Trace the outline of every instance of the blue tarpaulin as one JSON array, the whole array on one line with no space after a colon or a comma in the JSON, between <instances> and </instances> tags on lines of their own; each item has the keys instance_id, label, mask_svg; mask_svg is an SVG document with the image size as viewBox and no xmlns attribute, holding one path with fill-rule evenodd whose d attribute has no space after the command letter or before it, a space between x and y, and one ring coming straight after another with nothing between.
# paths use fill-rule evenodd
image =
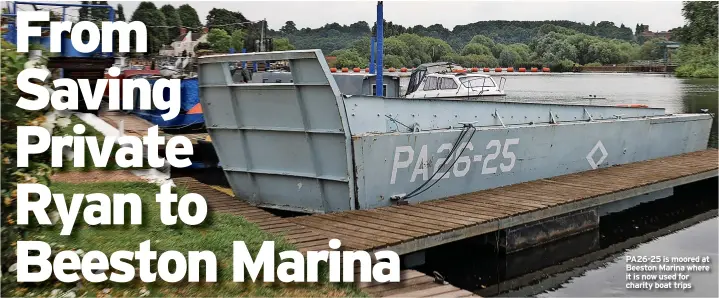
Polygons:
<instances>
[{"instance_id":1,"label":"blue tarpaulin","mask_svg":"<svg viewBox=\"0 0 719 298\"><path fill-rule=\"evenodd\" d=\"M162 127L175 127L191 125L204 123L204 119L203 114L194 114L188 115L183 113L188 111L199 103L199 87L197 78L191 79L182 79L181 82L180 94L181 102L181 109L182 113L175 118L167 121L161 118L161 115L165 113L165 110L154 109L149 111L136 110L132 111L137 115ZM166 101L169 97L170 90L166 88L163 93L163 97ZM148 79L148 82L153 86L157 80Z\"/></svg>"}]
</instances>

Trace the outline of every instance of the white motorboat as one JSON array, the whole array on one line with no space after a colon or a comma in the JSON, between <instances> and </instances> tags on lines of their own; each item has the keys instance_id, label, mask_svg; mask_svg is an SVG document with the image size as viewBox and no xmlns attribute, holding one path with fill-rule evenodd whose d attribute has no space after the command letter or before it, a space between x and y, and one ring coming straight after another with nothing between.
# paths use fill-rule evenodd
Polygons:
<instances>
[{"instance_id":1,"label":"white motorboat","mask_svg":"<svg viewBox=\"0 0 719 298\"><path fill-rule=\"evenodd\" d=\"M450 97L460 99L468 99L492 96L505 96L504 85L507 80L503 77L500 78L499 82L495 81L492 77L486 74L468 73L461 71L457 72L455 67L448 63L434 63L422 65L413 72L407 89L406 98L443 98ZM438 72L431 73L433 70Z\"/></svg>"}]
</instances>

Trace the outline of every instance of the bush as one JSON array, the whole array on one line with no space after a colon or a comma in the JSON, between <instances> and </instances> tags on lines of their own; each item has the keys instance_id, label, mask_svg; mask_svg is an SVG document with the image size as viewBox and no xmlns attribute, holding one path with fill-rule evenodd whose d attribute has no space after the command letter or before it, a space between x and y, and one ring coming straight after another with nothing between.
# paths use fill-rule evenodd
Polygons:
<instances>
[{"instance_id":1,"label":"bush","mask_svg":"<svg viewBox=\"0 0 719 298\"><path fill-rule=\"evenodd\" d=\"M3 296L10 296L7 291L13 290L16 285L16 277L9 273L10 266L16 263L15 248L16 242L24 239L28 231L35 229L35 225L25 226L18 226L16 222L17 218L17 183L38 183L48 185L51 172L49 153L32 155L29 161L29 167L17 168L17 126L40 126L46 122L44 111L27 111L14 105L21 95L16 83L18 74L24 69L28 60L24 53L17 53L15 46L1 39L2 44L1 63L1 122L0 135L2 139L1 151L2 169L1 189L0 194L2 198L2 209L1 213L2 227L0 236L2 249L1 270L2 274ZM36 196L30 200L36 200Z\"/></svg>"},{"instance_id":2,"label":"bush","mask_svg":"<svg viewBox=\"0 0 719 298\"><path fill-rule=\"evenodd\" d=\"M576 63L572 61L567 59L562 59L564 60L561 60L557 63L551 64L549 67L552 72L569 72L573 70L575 64Z\"/></svg>"},{"instance_id":3,"label":"bush","mask_svg":"<svg viewBox=\"0 0 719 298\"><path fill-rule=\"evenodd\" d=\"M694 77L699 78L718 77L719 60L717 54L716 39L709 39L704 44L696 45L691 44L683 45L680 47L675 56L680 65L676 70L675 74L680 77Z\"/></svg>"},{"instance_id":4,"label":"bush","mask_svg":"<svg viewBox=\"0 0 719 298\"><path fill-rule=\"evenodd\" d=\"M603 66L602 65L602 63L598 62L590 62L592 63L588 63L584 64L584 66L593 67Z\"/></svg>"}]
</instances>

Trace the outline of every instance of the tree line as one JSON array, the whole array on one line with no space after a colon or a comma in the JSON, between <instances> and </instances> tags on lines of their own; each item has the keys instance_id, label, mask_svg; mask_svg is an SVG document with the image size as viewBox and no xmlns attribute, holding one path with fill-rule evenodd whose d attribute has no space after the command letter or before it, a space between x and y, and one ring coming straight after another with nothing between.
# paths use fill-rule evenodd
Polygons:
<instances>
[{"instance_id":1,"label":"tree line","mask_svg":"<svg viewBox=\"0 0 719 298\"><path fill-rule=\"evenodd\" d=\"M677 59L680 65L676 70L676 75L681 77L714 78L719 77L719 58L717 34L718 34L717 23L718 16L717 9L719 2L715 1L709 1L705 2L684 2L682 12L686 22L684 26L672 30L673 35L673 39L683 42L676 54Z\"/></svg>"},{"instance_id":2,"label":"tree line","mask_svg":"<svg viewBox=\"0 0 719 298\"><path fill-rule=\"evenodd\" d=\"M420 25L408 27L385 21L385 67L416 66L424 62L451 61L468 67L525 66L548 66L555 70L565 70L577 65L621 64L636 60L655 60L663 58L663 39L644 40L641 36L642 24L633 29L607 21L588 24L569 21L483 21L456 26L451 30L440 24L425 26ZM208 41L199 48L228 53L231 47L238 51L243 48L253 51L258 50L255 42L260 39L264 27L264 36L273 38L273 50L306 49L321 49L327 55L336 56L335 67L367 67L370 54L370 37L377 28L363 21L347 25L331 23L318 28L298 28L293 21L288 21L278 30L269 29L264 21L250 21L240 12L219 8L212 8L203 24L192 6L185 4L177 8L167 4L158 9L153 2L141 2L129 20L143 21L148 27L148 54L156 54L163 45L168 45L180 36L182 26L196 33L206 26L209 30ZM716 76L717 67L705 67L710 64L716 66L716 21L717 2L684 2L683 14L687 22L685 26L671 30L672 39L684 43L674 57L682 64L676 73L687 76ZM81 15L99 18L104 11L81 10ZM123 6L118 4L116 20L124 20ZM92 1L99 4L106 1Z\"/></svg>"}]
</instances>

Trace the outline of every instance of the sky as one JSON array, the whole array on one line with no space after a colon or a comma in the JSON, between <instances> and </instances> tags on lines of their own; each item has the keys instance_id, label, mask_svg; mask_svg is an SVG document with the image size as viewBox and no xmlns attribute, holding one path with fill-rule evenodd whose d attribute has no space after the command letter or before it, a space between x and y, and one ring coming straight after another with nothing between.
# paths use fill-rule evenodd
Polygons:
<instances>
[{"instance_id":1,"label":"sky","mask_svg":"<svg viewBox=\"0 0 719 298\"><path fill-rule=\"evenodd\" d=\"M649 25L651 31L663 31L681 26L685 23L681 13L682 1L477 1L445 1L441 0L429 1L407 1L391 0L384 2L384 18L388 21L405 26L441 24L451 30L455 26L486 20L569 20L588 24L606 20L613 22L618 26L622 23L633 30L638 22ZM190 4L195 8L203 23L209 11L213 8L222 8L243 13L245 17L253 21L266 18L270 28L277 30L288 20L293 20L298 28L316 28L328 23L336 22L345 26L362 20L372 24L376 21L376 1L192 1L153 1L158 8L167 3L177 7L183 4ZM122 2L128 19L139 3L134 1L108 1L113 7Z\"/></svg>"}]
</instances>

